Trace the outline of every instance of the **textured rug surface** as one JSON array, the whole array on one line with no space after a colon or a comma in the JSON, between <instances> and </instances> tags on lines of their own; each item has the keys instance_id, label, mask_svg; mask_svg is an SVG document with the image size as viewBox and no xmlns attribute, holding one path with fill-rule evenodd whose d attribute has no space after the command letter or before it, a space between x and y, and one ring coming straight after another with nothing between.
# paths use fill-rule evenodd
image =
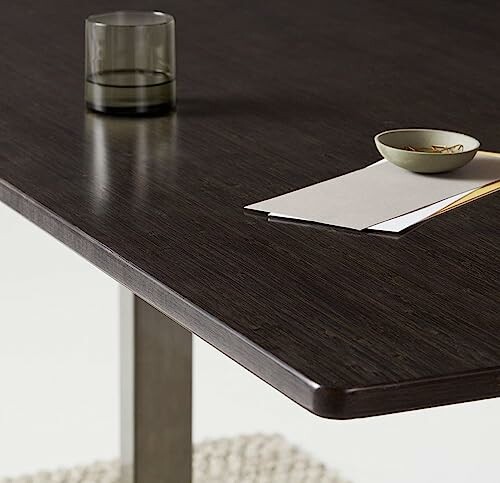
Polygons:
<instances>
[{"instance_id":1,"label":"textured rug surface","mask_svg":"<svg viewBox=\"0 0 500 483\"><path fill-rule=\"evenodd\" d=\"M195 445L193 457L193 483L348 483L329 470L322 464L291 445L279 436L254 435L208 441ZM13 478L0 478L0 483L120 483L118 461L95 463L91 465Z\"/></svg>"}]
</instances>

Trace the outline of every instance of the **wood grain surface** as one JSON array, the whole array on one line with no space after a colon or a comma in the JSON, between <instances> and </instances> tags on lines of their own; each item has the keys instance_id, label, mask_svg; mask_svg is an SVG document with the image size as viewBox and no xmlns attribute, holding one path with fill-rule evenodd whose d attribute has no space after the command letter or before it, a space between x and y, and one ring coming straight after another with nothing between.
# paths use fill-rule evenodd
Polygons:
<instances>
[{"instance_id":1,"label":"wood grain surface","mask_svg":"<svg viewBox=\"0 0 500 483\"><path fill-rule=\"evenodd\" d=\"M317 0L307 3L287 0L221 1L143 0L140 9L163 9L177 18L179 112L168 117L134 119L103 117L85 112L83 98L83 19L90 13L138 7L132 0L89 0L84 2L1 0L0 199L91 261L122 284L307 409L324 417L353 418L491 397L500 395L499 247L500 243L499 192L432 219L401 237L388 237L289 223L277 223L245 213L245 205L351 171L379 159L371 138L379 131L401 127L433 127L469 133L482 141L483 150L500 151L499 102L500 94L500 34L497 2Z\"/></svg>"}]
</instances>

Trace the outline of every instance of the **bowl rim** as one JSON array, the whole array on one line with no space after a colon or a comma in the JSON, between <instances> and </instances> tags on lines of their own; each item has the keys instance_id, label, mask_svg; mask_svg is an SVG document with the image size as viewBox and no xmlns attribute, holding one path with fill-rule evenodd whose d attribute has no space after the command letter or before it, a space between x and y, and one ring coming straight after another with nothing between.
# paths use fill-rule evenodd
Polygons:
<instances>
[{"instance_id":1,"label":"bowl rim","mask_svg":"<svg viewBox=\"0 0 500 483\"><path fill-rule=\"evenodd\" d=\"M397 132L410 132L414 131L427 132L439 132L453 134L457 134L466 137L475 142L476 146L470 149L455 153L431 153L427 152L411 151L411 155L442 155L446 156L455 155L459 155L469 153L476 151L480 148L481 144L479 140L467 134L456 131L452 131L439 129L417 128L401 128L397 129L387 130L377 134L374 138L375 143L379 143L386 147L402 152L409 153L410 151L392 146L389 145L380 140L380 137L386 134Z\"/></svg>"}]
</instances>

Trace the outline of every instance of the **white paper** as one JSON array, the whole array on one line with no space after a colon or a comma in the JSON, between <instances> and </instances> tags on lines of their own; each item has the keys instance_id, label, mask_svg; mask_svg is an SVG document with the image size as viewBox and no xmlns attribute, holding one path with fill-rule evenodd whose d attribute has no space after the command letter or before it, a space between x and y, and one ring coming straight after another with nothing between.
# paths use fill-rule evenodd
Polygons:
<instances>
[{"instance_id":1,"label":"white paper","mask_svg":"<svg viewBox=\"0 0 500 483\"><path fill-rule=\"evenodd\" d=\"M463 197L471 193L476 190L470 190L426 207L386 221L369 227L368 230L373 230L398 233L428 218Z\"/></svg>"},{"instance_id":2,"label":"white paper","mask_svg":"<svg viewBox=\"0 0 500 483\"><path fill-rule=\"evenodd\" d=\"M273 216L320 223L361 230L428 207L432 215L436 210L430 206L500 179L500 160L498 154L479 152L471 163L460 169L449 173L426 175L412 173L386 162L372 164L365 168L248 206L246 208L266 212Z\"/></svg>"},{"instance_id":3,"label":"white paper","mask_svg":"<svg viewBox=\"0 0 500 483\"><path fill-rule=\"evenodd\" d=\"M428 218L463 197L475 191L474 189L466 192L459 194L418 210L406 214L380 223L367 228L367 230L397 233L401 232L410 227ZM303 219L287 216L277 213L268 213L269 217L292 219L299 221L309 221Z\"/></svg>"}]
</instances>

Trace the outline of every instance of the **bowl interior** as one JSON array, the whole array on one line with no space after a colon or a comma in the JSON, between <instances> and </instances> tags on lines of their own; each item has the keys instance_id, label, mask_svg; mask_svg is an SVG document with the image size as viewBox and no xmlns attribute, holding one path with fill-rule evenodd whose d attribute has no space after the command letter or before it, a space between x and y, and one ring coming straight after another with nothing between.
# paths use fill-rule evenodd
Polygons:
<instances>
[{"instance_id":1,"label":"bowl interior","mask_svg":"<svg viewBox=\"0 0 500 483\"><path fill-rule=\"evenodd\" d=\"M424 147L429 147L433 145L446 146L452 146L458 144L463 144L463 152L471 151L479 148L480 142L472 137L464 134L447 131L420 129L410 129L406 130L401 130L389 131L379 134L376 138L379 142L386 146L398 149L405 149L408 145L415 148ZM424 155L429 153L420 153Z\"/></svg>"}]
</instances>

